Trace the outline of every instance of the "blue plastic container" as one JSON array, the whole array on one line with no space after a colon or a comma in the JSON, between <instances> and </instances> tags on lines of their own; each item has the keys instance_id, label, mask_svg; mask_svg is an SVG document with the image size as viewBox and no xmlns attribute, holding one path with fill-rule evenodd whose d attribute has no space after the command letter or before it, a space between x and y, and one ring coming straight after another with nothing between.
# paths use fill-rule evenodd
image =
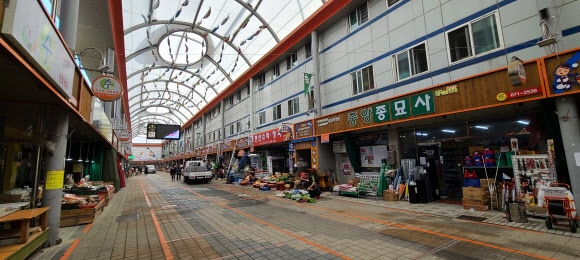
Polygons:
<instances>
[{"instance_id":1,"label":"blue plastic container","mask_svg":"<svg viewBox=\"0 0 580 260\"><path fill-rule=\"evenodd\" d=\"M264 187L263 186L262 191L268 191L271 189L268 187Z\"/></svg>"}]
</instances>

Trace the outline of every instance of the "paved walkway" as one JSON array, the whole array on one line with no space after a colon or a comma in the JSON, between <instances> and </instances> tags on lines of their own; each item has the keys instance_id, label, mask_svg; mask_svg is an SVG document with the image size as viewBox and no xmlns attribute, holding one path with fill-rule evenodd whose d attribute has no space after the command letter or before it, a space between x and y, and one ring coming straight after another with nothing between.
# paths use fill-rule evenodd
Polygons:
<instances>
[{"instance_id":1,"label":"paved walkway","mask_svg":"<svg viewBox=\"0 0 580 260\"><path fill-rule=\"evenodd\" d=\"M406 202L389 202L378 199L341 197L330 193L323 194L323 198L312 204L300 203L275 197L276 191L261 191L248 187L229 185L216 181L206 184L188 185L182 182L172 182L168 173L159 173L129 178L127 187L118 192L93 224L78 227L60 228L63 244L38 250L30 259L401 259L569 259L580 258L580 240L578 235L570 233L567 226L557 226L548 232L541 219L531 219L527 224L518 224L505 221L501 212L470 212L457 205L439 203L413 204ZM481 222L459 219L461 215L486 218Z\"/></svg>"}]
</instances>

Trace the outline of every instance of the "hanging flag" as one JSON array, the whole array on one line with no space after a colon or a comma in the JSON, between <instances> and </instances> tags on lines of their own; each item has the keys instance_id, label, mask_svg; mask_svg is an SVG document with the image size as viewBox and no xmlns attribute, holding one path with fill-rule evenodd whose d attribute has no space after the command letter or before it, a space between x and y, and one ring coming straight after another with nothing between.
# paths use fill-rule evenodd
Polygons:
<instances>
[{"instance_id":1,"label":"hanging flag","mask_svg":"<svg viewBox=\"0 0 580 260\"><path fill-rule=\"evenodd\" d=\"M312 74L304 73L304 94L305 96L308 95Z\"/></svg>"},{"instance_id":2,"label":"hanging flag","mask_svg":"<svg viewBox=\"0 0 580 260\"><path fill-rule=\"evenodd\" d=\"M210 32L213 33L219 29L219 26L217 26L213 28Z\"/></svg>"},{"instance_id":3,"label":"hanging flag","mask_svg":"<svg viewBox=\"0 0 580 260\"><path fill-rule=\"evenodd\" d=\"M189 0L185 0L182 5L183 6L187 6L189 4Z\"/></svg>"},{"instance_id":4,"label":"hanging flag","mask_svg":"<svg viewBox=\"0 0 580 260\"><path fill-rule=\"evenodd\" d=\"M179 8L175 15L175 18L177 18L180 14L182 10L182 8Z\"/></svg>"},{"instance_id":5,"label":"hanging flag","mask_svg":"<svg viewBox=\"0 0 580 260\"><path fill-rule=\"evenodd\" d=\"M229 15L224 19L222 20L221 25L223 25L228 21L229 17Z\"/></svg>"},{"instance_id":6,"label":"hanging flag","mask_svg":"<svg viewBox=\"0 0 580 260\"><path fill-rule=\"evenodd\" d=\"M211 13L211 7L210 7L206 14L203 16L203 19L205 19L209 17Z\"/></svg>"}]
</instances>

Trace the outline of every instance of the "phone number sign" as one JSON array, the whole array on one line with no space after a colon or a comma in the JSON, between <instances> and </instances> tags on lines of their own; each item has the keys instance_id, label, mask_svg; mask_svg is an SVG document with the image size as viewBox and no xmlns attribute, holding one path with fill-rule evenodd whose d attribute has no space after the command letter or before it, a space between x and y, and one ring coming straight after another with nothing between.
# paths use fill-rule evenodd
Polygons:
<instances>
[{"instance_id":1,"label":"phone number sign","mask_svg":"<svg viewBox=\"0 0 580 260\"><path fill-rule=\"evenodd\" d=\"M498 93L496 97L498 101L504 101L510 99L518 98L528 96L534 95L543 93L542 92L542 90L540 86L537 87L528 89L524 89L505 93Z\"/></svg>"}]
</instances>

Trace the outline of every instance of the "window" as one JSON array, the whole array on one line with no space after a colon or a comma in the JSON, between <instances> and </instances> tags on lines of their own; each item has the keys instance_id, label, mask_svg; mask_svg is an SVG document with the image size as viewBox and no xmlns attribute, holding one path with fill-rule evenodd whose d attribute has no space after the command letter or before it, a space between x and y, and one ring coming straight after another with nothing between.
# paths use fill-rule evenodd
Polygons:
<instances>
[{"instance_id":1,"label":"window","mask_svg":"<svg viewBox=\"0 0 580 260\"><path fill-rule=\"evenodd\" d=\"M242 130L242 125L241 121L238 121L236 124L237 132L241 132Z\"/></svg>"},{"instance_id":2,"label":"window","mask_svg":"<svg viewBox=\"0 0 580 260\"><path fill-rule=\"evenodd\" d=\"M236 95L237 97L237 101L241 101L242 94L241 90L239 93L238 91Z\"/></svg>"},{"instance_id":3,"label":"window","mask_svg":"<svg viewBox=\"0 0 580 260\"><path fill-rule=\"evenodd\" d=\"M249 97L250 94L250 88L248 85L246 88L246 92Z\"/></svg>"},{"instance_id":4,"label":"window","mask_svg":"<svg viewBox=\"0 0 580 260\"><path fill-rule=\"evenodd\" d=\"M500 34L497 22L498 17L497 13L481 19L473 21L454 30L447 33L448 46L450 54L450 61L455 62L470 57L481 54L500 47Z\"/></svg>"},{"instance_id":5,"label":"window","mask_svg":"<svg viewBox=\"0 0 580 260\"><path fill-rule=\"evenodd\" d=\"M311 42L310 42L306 44L305 47L305 54L306 58L308 58L312 56L312 47Z\"/></svg>"},{"instance_id":6,"label":"window","mask_svg":"<svg viewBox=\"0 0 580 260\"><path fill-rule=\"evenodd\" d=\"M221 130L217 130L217 138L220 139L221 139Z\"/></svg>"},{"instance_id":7,"label":"window","mask_svg":"<svg viewBox=\"0 0 580 260\"><path fill-rule=\"evenodd\" d=\"M423 43L416 46L401 53L395 55L394 61L398 80L404 79L413 75L419 74L423 72L428 71L428 64L426 48L426 44Z\"/></svg>"},{"instance_id":8,"label":"window","mask_svg":"<svg viewBox=\"0 0 580 260\"><path fill-rule=\"evenodd\" d=\"M229 128L230 135L234 134L234 126L232 123Z\"/></svg>"},{"instance_id":9,"label":"window","mask_svg":"<svg viewBox=\"0 0 580 260\"><path fill-rule=\"evenodd\" d=\"M259 124L261 125L266 123L266 115L265 111L263 111L259 113Z\"/></svg>"},{"instance_id":10,"label":"window","mask_svg":"<svg viewBox=\"0 0 580 260\"><path fill-rule=\"evenodd\" d=\"M273 107L273 120L277 120L281 118L281 104L279 104Z\"/></svg>"},{"instance_id":11,"label":"window","mask_svg":"<svg viewBox=\"0 0 580 260\"><path fill-rule=\"evenodd\" d=\"M360 6L349 14L349 25L350 31L352 31L359 27L361 25L368 21L368 13L367 4L366 2Z\"/></svg>"},{"instance_id":12,"label":"window","mask_svg":"<svg viewBox=\"0 0 580 260\"><path fill-rule=\"evenodd\" d=\"M266 75L264 74L259 75L256 79L255 78L257 84L259 85L257 86L264 86L266 83Z\"/></svg>"},{"instance_id":13,"label":"window","mask_svg":"<svg viewBox=\"0 0 580 260\"><path fill-rule=\"evenodd\" d=\"M369 90L374 89L374 83L373 70L372 66L370 66L352 73L351 74L353 90L353 95L356 95Z\"/></svg>"},{"instance_id":14,"label":"window","mask_svg":"<svg viewBox=\"0 0 580 260\"><path fill-rule=\"evenodd\" d=\"M297 53L292 53L291 55L286 58L287 70L289 70L296 66L297 64Z\"/></svg>"},{"instance_id":15,"label":"window","mask_svg":"<svg viewBox=\"0 0 580 260\"><path fill-rule=\"evenodd\" d=\"M400 1L398 0L387 0L387 6L390 7L397 3L398 2Z\"/></svg>"},{"instance_id":16,"label":"window","mask_svg":"<svg viewBox=\"0 0 580 260\"><path fill-rule=\"evenodd\" d=\"M229 98L229 105L232 106L233 104L233 96Z\"/></svg>"},{"instance_id":17,"label":"window","mask_svg":"<svg viewBox=\"0 0 580 260\"><path fill-rule=\"evenodd\" d=\"M274 66L273 70L273 74L272 79L275 79L280 76L280 71L279 64L278 64Z\"/></svg>"},{"instance_id":18,"label":"window","mask_svg":"<svg viewBox=\"0 0 580 260\"><path fill-rule=\"evenodd\" d=\"M296 97L296 98L289 100L288 101L288 114L289 116L292 115L299 113L299 97Z\"/></svg>"}]
</instances>

